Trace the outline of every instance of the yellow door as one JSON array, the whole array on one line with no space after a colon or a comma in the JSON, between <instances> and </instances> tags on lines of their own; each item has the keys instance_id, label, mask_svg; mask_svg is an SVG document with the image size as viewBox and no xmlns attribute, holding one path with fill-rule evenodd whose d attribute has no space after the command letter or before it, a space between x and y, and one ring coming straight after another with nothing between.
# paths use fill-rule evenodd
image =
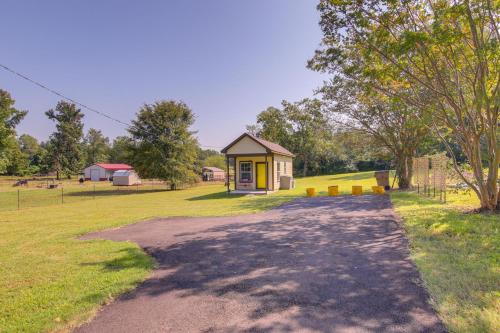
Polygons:
<instances>
[{"instance_id":1,"label":"yellow door","mask_svg":"<svg viewBox=\"0 0 500 333\"><path fill-rule=\"evenodd\" d=\"M256 175L257 181L256 185L257 189L265 189L266 187L266 164L264 163L256 163Z\"/></svg>"}]
</instances>

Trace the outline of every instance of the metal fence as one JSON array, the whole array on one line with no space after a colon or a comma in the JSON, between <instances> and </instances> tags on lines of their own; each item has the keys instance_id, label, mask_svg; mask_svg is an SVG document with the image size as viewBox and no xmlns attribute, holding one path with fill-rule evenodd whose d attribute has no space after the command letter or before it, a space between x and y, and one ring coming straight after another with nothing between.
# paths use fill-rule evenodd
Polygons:
<instances>
[{"instance_id":1,"label":"metal fence","mask_svg":"<svg viewBox=\"0 0 500 333\"><path fill-rule=\"evenodd\" d=\"M165 182L155 180L143 181L141 185L125 186L113 186L108 182L87 182L80 184L74 181L70 182L66 181L59 183L48 182L42 183L28 182L28 185L18 186L3 183L0 187L0 211L19 210L25 208L38 207L54 205L63 205L69 203L106 197L110 196L125 195L163 191L169 190L170 186Z\"/></svg>"}]
</instances>

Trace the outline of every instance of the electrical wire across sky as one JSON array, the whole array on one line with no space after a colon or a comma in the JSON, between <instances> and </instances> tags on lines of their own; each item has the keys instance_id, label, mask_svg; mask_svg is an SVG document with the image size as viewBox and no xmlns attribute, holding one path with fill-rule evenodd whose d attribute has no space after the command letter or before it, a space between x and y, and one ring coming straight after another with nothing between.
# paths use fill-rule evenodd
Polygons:
<instances>
[{"instance_id":1,"label":"electrical wire across sky","mask_svg":"<svg viewBox=\"0 0 500 333\"><path fill-rule=\"evenodd\" d=\"M43 84L25 75L24 75L13 69L0 63L0 68L1 68L29 82L57 96L63 99L81 107L85 109L115 122L127 128L131 128L131 124L122 121L106 113L93 108L66 96L63 94L55 90L50 88ZM204 148L215 149L222 149L222 147L211 146L199 145Z\"/></svg>"}]
</instances>

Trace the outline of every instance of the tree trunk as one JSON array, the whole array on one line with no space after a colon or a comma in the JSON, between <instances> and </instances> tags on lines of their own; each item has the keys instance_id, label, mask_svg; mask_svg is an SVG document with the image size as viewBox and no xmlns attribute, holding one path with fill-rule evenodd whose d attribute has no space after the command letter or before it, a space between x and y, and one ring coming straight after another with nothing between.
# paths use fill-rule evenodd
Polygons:
<instances>
[{"instance_id":1,"label":"tree trunk","mask_svg":"<svg viewBox=\"0 0 500 333\"><path fill-rule=\"evenodd\" d=\"M304 159L303 170L303 176L305 177L307 176L307 172L308 164L307 159Z\"/></svg>"},{"instance_id":2,"label":"tree trunk","mask_svg":"<svg viewBox=\"0 0 500 333\"><path fill-rule=\"evenodd\" d=\"M399 189L403 189L403 190L411 188L411 182L413 171L412 169L413 167L412 161L413 155L412 153L406 152L404 150L395 153L396 159L395 165L396 171L398 178L398 185Z\"/></svg>"},{"instance_id":3,"label":"tree trunk","mask_svg":"<svg viewBox=\"0 0 500 333\"><path fill-rule=\"evenodd\" d=\"M498 184L498 166L500 158L498 149L495 142L488 147L489 159L487 163L488 173L486 178L484 174L484 166L481 154L481 144L479 136L467 135L467 140L461 143L461 147L465 154L471 168L472 168L474 181L468 178L461 172L455 157L453 160L455 169L468 186L475 192L479 199L482 211L496 211L500 210L499 195L500 190ZM449 148L448 150L452 155L453 153Z\"/></svg>"}]
</instances>

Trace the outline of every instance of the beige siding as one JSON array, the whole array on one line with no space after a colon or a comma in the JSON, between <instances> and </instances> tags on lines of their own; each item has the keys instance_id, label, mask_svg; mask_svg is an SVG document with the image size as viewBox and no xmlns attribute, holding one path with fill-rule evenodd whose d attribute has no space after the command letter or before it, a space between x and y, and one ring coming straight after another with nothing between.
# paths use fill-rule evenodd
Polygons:
<instances>
[{"instance_id":1,"label":"beige siding","mask_svg":"<svg viewBox=\"0 0 500 333\"><path fill-rule=\"evenodd\" d=\"M276 190L280 189L280 183L279 176L289 176L293 177L293 172L292 157L274 154L274 187ZM280 166L280 171L278 175L278 172L278 163Z\"/></svg>"},{"instance_id":2,"label":"beige siding","mask_svg":"<svg viewBox=\"0 0 500 333\"><path fill-rule=\"evenodd\" d=\"M138 174L132 173L131 175L127 176L114 176L113 179L113 185L116 186L130 186L142 183L137 175Z\"/></svg>"},{"instance_id":3,"label":"beige siding","mask_svg":"<svg viewBox=\"0 0 500 333\"><path fill-rule=\"evenodd\" d=\"M256 142L250 138L246 136L239 141L227 150L226 154L255 154L266 153L266 149L261 145Z\"/></svg>"},{"instance_id":4,"label":"beige siding","mask_svg":"<svg viewBox=\"0 0 500 333\"><path fill-rule=\"evenodd\" d=\"M236 166L235 170L236 176L236 190L256 190L256 162L266 162L266 156L240 156L235 158ZM240 171L239 166L242 161L248 162L252 162L252 183L241 183L240 180L240 174L239 176ZM272 159L272 155L267 155L268 169L268 177L267 181L268 185L268 188L271 192L273 189L273 184Z\"/></svg>"}]
</instances>

